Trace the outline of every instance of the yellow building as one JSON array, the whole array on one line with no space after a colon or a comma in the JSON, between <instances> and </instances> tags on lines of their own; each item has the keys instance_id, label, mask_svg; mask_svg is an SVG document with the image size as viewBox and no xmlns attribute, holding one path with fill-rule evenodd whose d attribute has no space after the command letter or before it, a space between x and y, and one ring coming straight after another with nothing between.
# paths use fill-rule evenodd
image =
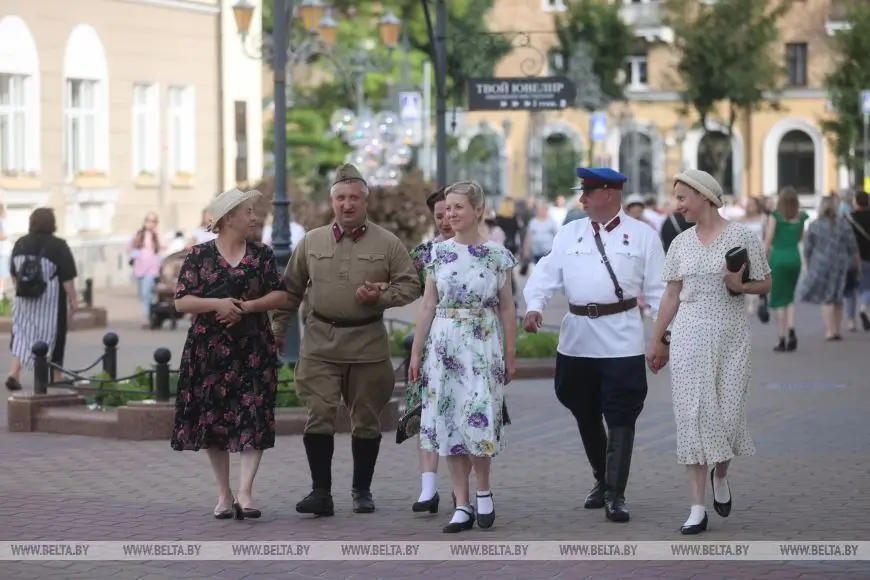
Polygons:
<instances>
[{"instance_id":1,"label":"yellow building","mask_svg":"<svg viewBox=\"0 0 870 580\"><path fill-rule=\"evenodd\" d=\"M165 235L198 227L202 210L218 192L239 182L258 181L262 171L262 99L259 81L260 62L244 55L228 0L0 0L0 200L7 212L5 227L13 238L26 232L30 211L43 205L55 208L60 235L68 240L78 262L80 277L92 277L97 286L129 283L130 273L124 245L151 210L157 212Z\"/></svg>"},{"instance_id":2,"label":"yellow building","mask_svg":"<svg viewBox=\"0 0 870 580\"><path fill-rule=\"evenodd\" d=\"M778 99L782 110L756 113L735 126L731 146L731 165L723 185L737 196L772 194L785 185L795 186L810 204L813 196L849 186L849 175L839 164L819 124L830 113L823 80L832 63L831 36L845 25L842 8L836 0L803 0L782 20L780 41L786 70L785 89ZM591 144L597 162L620 170L628 176L630 192L667 194L670 178L683 167L709 169L708 140L719 138L727 148L727 138L720 132L705 137L696 119L682 116L675 68L678 61L673 31L663 24L663 10L657 0L612 0L622 3L621 14L643 40L644 49L626 60L627 99L607 110L606 135ZM590 140L590 118L585 112L573 108L555 112L470 112L463 114L457 132L465 146L478 135L489 135L498 151L501 174L498 192L515 196L543 195L547 181L542 152L555 139L565 140L588 159ZM554 16L566 8L562 0L496 0L488 26L495 31L532 31L530 48L517 48L498 65L495 77L521 76L531 61L549 53L556 37L545 32L553 29ZM549 63L540 74L556 74ZM518 29L516 14L523 14L522 27ZM722 128L714 122L707 122L710 129Z\"/></svg>"}]
</instances>

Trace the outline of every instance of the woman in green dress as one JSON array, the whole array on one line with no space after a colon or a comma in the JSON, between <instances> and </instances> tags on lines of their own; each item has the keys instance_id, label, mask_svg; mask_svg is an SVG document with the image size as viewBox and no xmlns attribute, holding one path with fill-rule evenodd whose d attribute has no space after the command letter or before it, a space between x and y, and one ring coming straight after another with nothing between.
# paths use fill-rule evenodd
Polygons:
<instances>
[{"instance_id":1,"label":"woman in green dress","mask_svg":"<svg viewBox=\"0 0 870 580\"><path fill-rule=\"evenodd\" d=\"M434 239L423 242L410 251L410 255L420 277L421 287L425 287L425 279L426 267L430 259L432 246L436 243L452 238L454 234L446 216L445 206L446 202L444 187L433 193L427 198L426 202L435 222L437 233ZM438 509L439 499L437 492L437 470L440 456L435 452L426 451L419 447L419 460L422 477L421 492L417 502L412 505L413 512L422 512L437 513ZM410 410L421 404L422 381L407 381L405 410ZM413 425L408 424L407 431L409 435L414 432L419 433L419 416ZM406 370L410 360L406 360Z\"/></svg>"},{"instance_id":2,"label":"woman in green dress","mask_svg":"<svg viewBox=\"0 0 870 580\"><path fill-rule=\"evenodd\" d=\"M775 312L779 328L779 341L774 350L778 352L795 351L798 343L795 331L795 291L801 272L802 264L799 246L803 236L805 222L808 218L807 214L800 210L797 192L792 187L786 187L780 192L775 209L771 214L765 228L765 244L772 273L772 288L768 304L770 309Z\"/></svg>"}]
</instances>

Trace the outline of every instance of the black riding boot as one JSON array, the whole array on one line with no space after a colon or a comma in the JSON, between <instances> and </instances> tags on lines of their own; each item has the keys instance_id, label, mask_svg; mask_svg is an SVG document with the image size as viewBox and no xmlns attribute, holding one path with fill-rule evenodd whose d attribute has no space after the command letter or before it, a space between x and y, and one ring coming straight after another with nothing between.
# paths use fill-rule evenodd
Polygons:
<instances>
[{"instance_id":1,"label":"black riding boot","mask_svg":"<svg viewBox=\"0 0 870 580\"><path fill-rule=\"evenodd\" d=\"M334 436L322 434L304 434L303 439L312 479L312 492L296 505L296 512L321 516L334 516L334 502L331 494L332 478L331 467L334 449Z\"/></svg>"},{"instance_id":2,"label":"black riding boot","mask_svg":"<svg viewBox=\"0 0 870 580\"><path fill-rule=\"evenodd\" d=\"M634 437L634 427L618 427L610 430L607 451L605 506L605 512L607 519L616 522L627 522L630 518L630 514L626 508L624 494L627 484L630 468Z\"/></svg>"},{"instance_id":3,"label":"black riding boot","mask_svg":"<svg viewBox=\"0 0 870 580\"><path fill-rule=\"evenodd\" d=\"M353 511L357 513L371 513L375 511L375 507L370 488L379 452L381 437L374 439L352 438L352 452L354 464L352 489L353 505Z\"/></svg>"},{"instance_id":4,"label":"black riding boot","mask_svg":"<svg viewBox=\"0 0 870 580\"><path fill-rule=\"evenodd\" d=\"M580 428L581 437L588 460L592 468L596 483L585 499L584 508L589 509L599 509L605 506L605 480L607 436L602 422L585 428Z\"/></svg>"}]
</instances>

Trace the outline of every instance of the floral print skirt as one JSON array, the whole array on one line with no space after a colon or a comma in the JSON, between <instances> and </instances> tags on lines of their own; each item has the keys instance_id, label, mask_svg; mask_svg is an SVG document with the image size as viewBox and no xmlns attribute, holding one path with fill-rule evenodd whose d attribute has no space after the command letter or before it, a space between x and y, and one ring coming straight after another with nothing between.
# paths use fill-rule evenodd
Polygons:
<instances>
[{"instance_id":1,"label":"floral print skirt","mask_svg":"<svg viewBox=\"0 0 870 580\"><path fill-rule=\"evenodd\" d=\"M492 457L504 450L503 409L505 369L499 319L489 308L484 316L468 318L439 315L434 319L426 347L427 352L422 364L422 409L420 439L422 449L443 455L470 455L482 457Z\"/></svg>"}]
</instances>

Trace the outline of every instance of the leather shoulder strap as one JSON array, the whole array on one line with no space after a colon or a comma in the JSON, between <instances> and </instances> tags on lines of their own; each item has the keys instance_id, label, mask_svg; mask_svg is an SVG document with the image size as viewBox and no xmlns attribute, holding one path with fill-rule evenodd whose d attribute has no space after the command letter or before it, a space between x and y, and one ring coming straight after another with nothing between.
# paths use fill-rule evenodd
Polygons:
<instances>
[{"instance_id":1,"label":"leather shoulder strap","mask_svg":"<svg viewBox=\"0 0 870 580\"><path fill-rule=\"evenodd\" d=\"M601 239L600 233L594 233L593 238L597 248L602 257L604 265L605 265L614 286L615 293L620 303L624 301L624 293L614 272L605 251L603 243Z\"/></svg>"},{"instance_id":2,"label":"leather shoulder strap","mask_svg":"<svg viewBox=\"0 0 870 580\"><path fill-rule=\"evenodd\" d=\"M866 240L870 243L870 234L859 224L853 219L851 215L845 214L847 220L860 235Z\"/></svg>"}]
</instances>

